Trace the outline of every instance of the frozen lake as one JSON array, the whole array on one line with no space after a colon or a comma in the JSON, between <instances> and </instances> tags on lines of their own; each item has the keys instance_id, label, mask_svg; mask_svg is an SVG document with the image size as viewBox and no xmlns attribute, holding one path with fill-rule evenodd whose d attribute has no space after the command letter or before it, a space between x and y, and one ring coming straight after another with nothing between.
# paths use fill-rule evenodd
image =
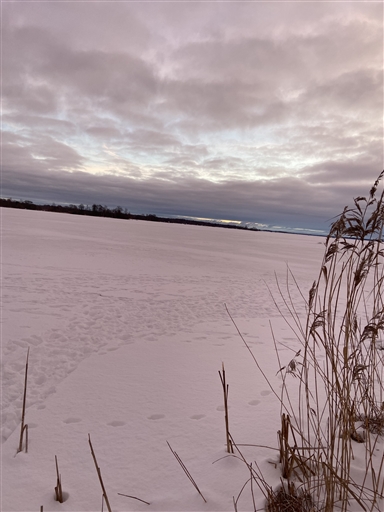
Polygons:
<instances>
[{"instance_id":1,"label":"frozen lake","mask_svg":"<svg viewBox=\"0 0 384 512\"><path fill-rule=\"evenodd\" d=\"M225 304L274 385L279 388L278 369L271 333L272 324L282 360L289 360L298 346L292 332L280 317L269 291L277 296L276 277L284 286L288 264L306 296L318 273L324 247L324 238L306 236L86 217L3 208L3 313L2 336L3 393L2 405L3 471L2 511L11 511L62 510L77 512L101 510L101 491L87 441L90 432L113 510L233 510L233 500L248 477L246 467L239 460L227 459L211 464L225 455L223 400L218 371L224 361L230 390L230 428L236 442L275 445L279 425L278 405L247 351L226 311ZM15 455L18 444L26 353L30 346L26 421L29 425L30 452ZM205 504L187 479L166 445L166 440L178 452L208 500ZM54 455L58 457L64 490L70 497L61 505L52 499L55 482ZM265 462L274 452L252 448L249 456ZM291 290L299 311L303 311L303 302L297 290ZM117 493L137 496L152 505L123 497ZM276 480L276 470L266 463L266 471ZM249 503L249 493L244 499L245 510Z\"/></svg>"}]
</instances>

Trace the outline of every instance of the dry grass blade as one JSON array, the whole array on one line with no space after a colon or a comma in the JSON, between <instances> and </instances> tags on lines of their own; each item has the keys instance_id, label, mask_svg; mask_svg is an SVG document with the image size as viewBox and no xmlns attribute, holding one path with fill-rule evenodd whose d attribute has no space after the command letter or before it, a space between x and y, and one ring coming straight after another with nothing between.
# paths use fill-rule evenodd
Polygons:
<instances>
[{"instance_id":1,"label":"dry grass blade","mask_svg":"<svg viewBox=\"0 0 384 512\"><path fill-rule=\"evenodd\" d=\"M244 344L251 356L257 367L261 373L263 377L267 383L271 391L275 396L279 401L281 399L280 398L271 384L267 376L260 365L247 342L239 329L236 323L228 309L227 305L225 303L224 305L227 313L237 332Z\"/></svg>"},{"instance_id":2,"label":"dry grass blade","mask_svg":"<svg viewBox=\"0 0 384 512\"><path fill-rule=\"evenodd\" d=\"M186 467L179 456L171 447L168 441L167 442L168 446L176 459L191 482L200 495L206 504L206 502L207 502L200 490L195 481Z\"/></svg>"},{"instance_id":3,"label":"dry grass blade","mask_svg":"<svg viewBox=\"0 0 384 512\"><path fill-rule=\"evenodd\" d=\"M117 493L118 495L126 497L140 501L148 505L150 505L150 503L146 501L136 497L120 493Z\"/></svg>"},{"instance_id":4,"label":"dry grass blade","mask_svg":"<svg viewBox=\"0 0 384 512\"><path fill-rule=\"evenodd\" d=\"M263 476L262 472L259 467L255 460L255 467L251 464L246 461L245 457L241 451L238 444L234 440L230 434L232 444L236 450L238 452L239 456L234 455L247 465L249 472L250 470L251 477L257 485L266 499L269 492L272 490L270 486L266 481ZM236 505L239 497L249 480L248 479L242 488L236 501Z\"/></svg>"},{"instance_id":5,"label":"dry grass blade","mask_svg":"<svg viewBox=\"0 0 384 512\"><path fill-rule=\"evenodd\" d=\"M21 428L20 435L19 444L17 452L18 453L22 451L23 443L24 431L26 434L26 436L25 451L28 452L28 425L24 425L25 417L26 402L27 384L28 371L29 351L29 346L28 348L26 361L25 372L24 386L23 401L22 411Z\"/></svg>"},{"instance_id":6,"label":"dry grass blade","mask_svg":"<svg viewBox=\"0 0 384 512\"><path fill-rule=\"evenodd\" d=\"M233 453L233 449L229 433L229 428L228 405L228 391L229 387L226 383L226 378L225 374L224 363L222 363L222 374L219 370L219 374L223 389L224 400L225 420L226 438L227 452L229 453Z\"/></svg>"},{"instance_id":7,"label":"dry grass blade","mask_svg":"<svg viewBox=\"0 0 384 512\"><path fill-rule=\"evenodd\" d=\"M92 456L95 464L96 469L100 483L105 501L108 509L108 512L112 512L109 502L108 498L103 481L101 474L101 471L97 463L97 461L93 448L91 441L90 434L88 434L89 438L89 443L91 451Z\"/></svg>"}]
</instances>

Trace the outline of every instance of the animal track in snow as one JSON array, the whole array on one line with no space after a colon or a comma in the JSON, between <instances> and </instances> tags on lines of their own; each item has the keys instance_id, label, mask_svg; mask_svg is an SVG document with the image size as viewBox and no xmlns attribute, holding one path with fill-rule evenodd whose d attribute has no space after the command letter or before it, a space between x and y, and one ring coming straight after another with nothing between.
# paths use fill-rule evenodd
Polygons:
<instances>
[{"instance_id":1,"label":"animal track in snow","mask_svg":"<svg viewBox=\"0 0 384 512\"><path fill-rule=\"evenodd\" d=\"M161 419L165 417L165 415L161 414L152 414L152 415L148 417L148 419L155 420Z\"/></svg>"},{"instance_id":2,"label":"animal track in snow","mask_svg":"<svg viewBox=\"0 0 384 512\"><path fill-rule=\"evenodd\" d=\"M34 379L35 384L40 385L45 383L47 379L46 380L46 376L42 373L41 373L37 375L36 376Z\"/></svg>"},{"instance_id":3,"label":"animal track in snow","mask_svg":"<svg viewBox=\"0 0 384 512\"><path fill-rule=\"evenodd\" d=\"M80 418L74 417L70 417L62 421L65 423L68 424L74 423L78 423L82 421Z\"/></svg>"},{"instance_id":4,"label":"animal track in snow","mask_svg":"<svg viewBox=\"0 0 384 512\"><path fill-rule=\"evenodd\" d=\"M249 405L256 406L259 404L260 404L260 400L250 400L252 401L248 402Z\"/></svg>"},{"instance_id":5,"label":"animal track in snow","mask_svg":"<svg viewBox=\"0 0 384 512\"><path fill-rule=\"evenodd\" d=\"M259 393L263 396L267 396L271 394L272 392L269 390L264 390Z\"/></svg>"},{"instance_id":6,"label":"animal track in snow","mask_svg":"<svg viewBox=\"0 0 384 512\"><path fill-rule=\"evenodd\" d=\"M199 420L205 417L205 415L203 414L198 414L190 416L190 419Z\"/></svg>"},{"instance_id":7,"label":"animal track in snow","mask_svg":"<svg viewBox=\"0 0 384 512\"><path fill-rule=\"evenodd\" d=\"M215 410L220 411L224 411L225 409L223 405L221 405L215 408L217 409ZM228 409L230 409L230 406L228 406Z\"/></svg>"},{"instance_id":8,"label":"animal track in snow","mask_svg":"<svg viewBox=\"0 0 384 512\"><path fill-rule=\"evenodd\" d=\"M59 385L83 360L96 353L103 357L119 347L134 343L155 343L164 335L184 335L184 348L191 348L195 343L213 345L219 350L233 338L233 324L229 321L222 304L222 297L230 297L230 310L234 317L253 317L256 310L258 317L270 318L269 309L264 291L254 286L255 282L240 274L234 279L224 275L179 274L177 265L174 273L157 275L157 271L143 272L94 272L89 269L56 267L56 263L43 268L37 268L33 274L27 267L21 269L11 266L4 280L4 306L6 314L21 313L23 330L16 337L11 332L3 340L3 354L6 358L2 410L2 426L7 430L3 435L3 441L17 428L25 369L26 348L31 347L28 380L28 407L43 400L56 391L55 386ZM206 332L199 327L203 321L219 321L223 331ZM254 341L257 336L252 336L253 330L245 327L248 337ZM20 290L24 300L20 304ZM153 414L151 419L162 419ZM271 316L278 316L275 310Z\"/></svg>"},{"instance_id":9,"label":"animal track in snow","mask_svg":"<svg viewBox=\"0 0 384 512\"><path fill-rule=\"evenodd\" d=\"M113 421L107 424L107 425L115 427L124 426L126 423L123 421Z\"/></svg>"}]
</instances>

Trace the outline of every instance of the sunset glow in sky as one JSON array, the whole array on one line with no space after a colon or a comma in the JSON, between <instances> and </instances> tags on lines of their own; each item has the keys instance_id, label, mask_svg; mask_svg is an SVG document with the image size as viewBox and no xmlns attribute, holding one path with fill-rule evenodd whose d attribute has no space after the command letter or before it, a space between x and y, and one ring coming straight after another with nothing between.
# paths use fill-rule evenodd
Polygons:
<instances>
[{"instance_id":1,"label":"sunset glow in sky","mask_svg":"<svg viewBox=\"0 0 384 512\"><path fill-rule=\"evenodd\" d=\"M383 168L383 2L373 2L241 2L113 2L51 1L2 2L2 196L44 202L120 205L133 212L251 221L273 226L326 229L330 218L340 212L353 196L364 195Z\"/></svg>"}]
</instances>

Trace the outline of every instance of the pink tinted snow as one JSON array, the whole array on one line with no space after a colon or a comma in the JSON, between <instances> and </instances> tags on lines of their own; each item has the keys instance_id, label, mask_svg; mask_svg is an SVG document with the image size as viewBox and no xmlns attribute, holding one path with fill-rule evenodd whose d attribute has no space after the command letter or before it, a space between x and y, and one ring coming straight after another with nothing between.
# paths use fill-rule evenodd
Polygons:
<instances>
[{"instance_id":1,"label":"pink tinted snow","mask_svg":"<svg viewBox=\"0 0 384 512\"><path fill-rule=\"evenodd\" d=\"M2 341L3 388L2 407L2 512L50 510L80 512L101 510L101 489L87 441L90 435L113 511L149 510L164 511L229 511L248 475L246 467L237 459L226 457L222 390L218 373L224 361L229 389L229 421L232 434L238 443L261 444L276 447L276 432L279 428L279 405L237 333L225 309L226 304L241 331L277 391L281 383L271 333L270 321L277 341L281 341L280 358L287 363L299 346L294 335L279 315L268 290L276 294L275 273L284 282L288 264L306 294L318 272L323 250L323 239L316 237L85 217L2 208L3 237L3 316ZM18 445L26 351L30 347L26 421L29 426L29 451L15 456ZM272 449L244 448L251 461L257 459L274 485L280 474L267 460L276 456ZM206 505L188 480L167 446L166 440L180 456L207 500ZM54 501L56 454L67 500L62 505ZM240 510L249 510L251 497L248 491L242 498ZM292 291L299 311L304 311L299 292ZM150 506L117 493L134 496L149 502ZM264 501L256 488L256 498L259 505Z\"/></svg>"}]
</instances>

